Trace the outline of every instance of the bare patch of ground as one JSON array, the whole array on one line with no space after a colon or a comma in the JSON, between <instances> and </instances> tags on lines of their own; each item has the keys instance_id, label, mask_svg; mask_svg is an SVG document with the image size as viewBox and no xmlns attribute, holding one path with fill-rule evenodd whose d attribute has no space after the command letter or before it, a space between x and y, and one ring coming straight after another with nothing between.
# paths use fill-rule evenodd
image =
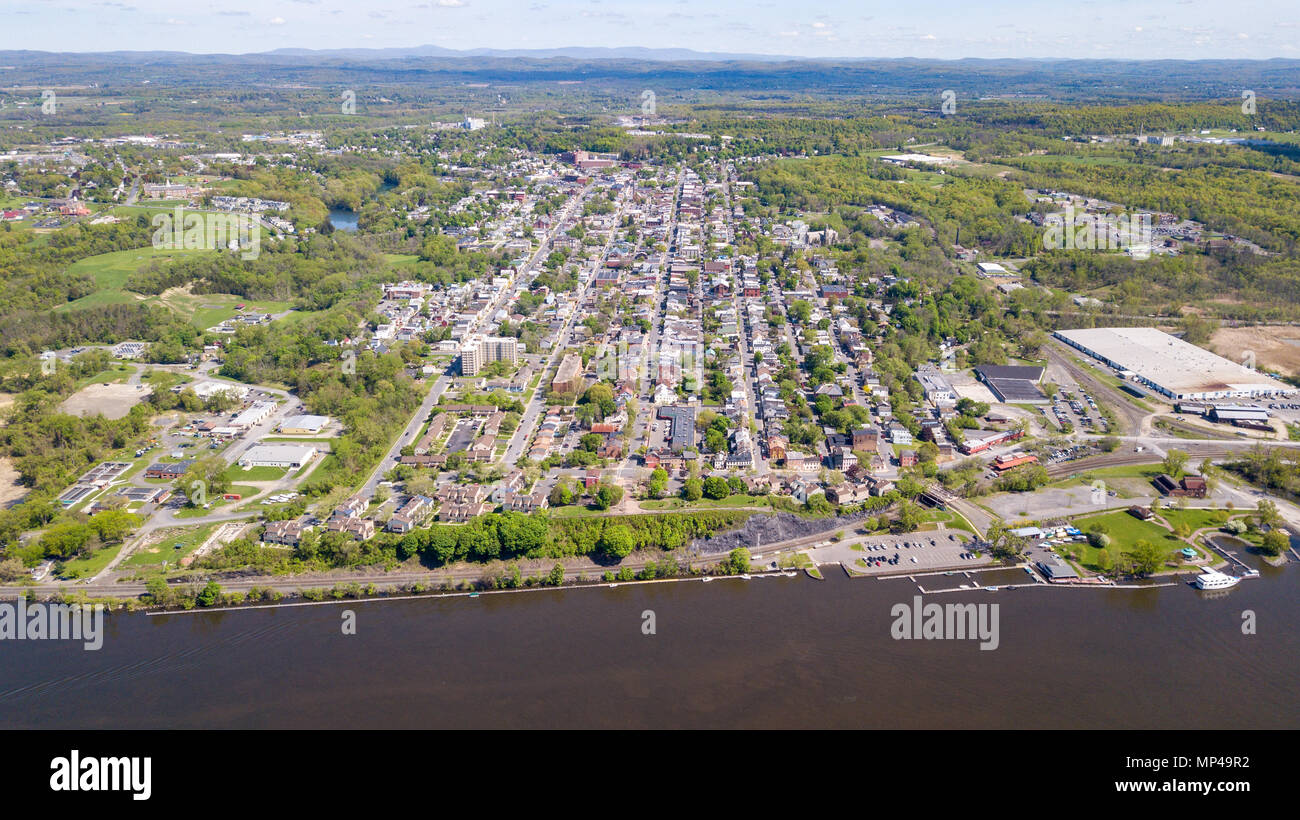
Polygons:
<instances>
[{"instance_id":1,"label":"bare patch of ground","mask_svg":"<svg viewBox=\"0 0 1300 820\"><path fill-rule=\"evenodd\" d=\"M21 500L27 495L28 489L19 483L20 475L8 459L0 458L0 508L7 508Z\"/></svg>"},{"instance_id":2,"label":"bare patch of ground","mask_svg":"<svg viewBox=\"0 0 1300 820\"><path fill-rule=\"evenodd\" d=\"M996 404L997 400L988 387L965 372L944 373L959 398L968 398L974 401L992 404Z\"/></svg>"},{"instance_id":3,"label":"bare patch of ground","mask_svg":"<svg viewBox=\"0 0 1300 820\"><path fill-rule=\"evenodd\" d=\"M92 384L76 392L59 406L62 411L75 416L84 417L101 414L110 419L118 419L127 415L131 408L150 394L148 388L140 385L116 384Z\"/></svg>"},{"instance_id":4,"label":"bare patch of ground","mask_svg":"<svg viewBox=\"0 0 1300 820\"><path fill-rule=\"evenodd\" d=\"M1280 325L1276 326L1228 327L1217 329L1211 337L1211 350L1236 362L1241 362L1253 351L1256 367L1274 370L1286 375L1300 375L1300 327Z\"/></svg>"}]
</instances>

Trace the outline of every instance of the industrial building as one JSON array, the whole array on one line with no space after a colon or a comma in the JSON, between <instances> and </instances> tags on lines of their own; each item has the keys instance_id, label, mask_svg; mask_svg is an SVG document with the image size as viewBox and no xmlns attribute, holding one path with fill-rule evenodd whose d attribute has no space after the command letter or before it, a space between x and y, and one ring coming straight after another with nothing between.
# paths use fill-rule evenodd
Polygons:
<instances>
[{"instance_id":1,"label":"industrial building","mask_svg":"<svg viewBox=\"0 0 1300 820\"><path fill-rule=\"evenodd\" d=\"M281 424L280 431L285 434L296 435L313 435L319 433L329 422L329 417L320 415L296 415L285 419Z\"/></svg>"},{"instance_id":2,"label":"industrial building","mask_svg":"<svg viewBox=\"0 0 1300 820\"><path fill-rule=\"evenodd\" d=\"M309 462L318 451L312 446L289 444L277 444L275 445L258 445L251 448L238 460L238 465L246 467L278 467L297 468Z\"/></svg>"},{"instance_id":3,"label":"industrial building","mask_svg":"<svg viewBox=\"0 0 1300 820\"><path fill-rule=\"evenodd\" d=\"M1044 373L1043 367L1016 365L1011 366L995 365L984 365L973 368L978 379L986 384L1000 402L1026 404L1046 404L1050 401L1037 385Z\"/></svg>"},{"instance_id":4,"label":"industrial building","mask_svg":"<svg viewBox=\"0 0 1300 820\"><path fill-rule=\"evenodd\" d=\"M662 405L657 408L656 418L670 420L671 430L670 449L675 452L681 452L686 448L695 445L695 408L681 405Z\"/></svg>"},{"instance_id":5,"label":"industrial building","mask_svg":"<svg viewBox=\"0 0 1300 820\"><path fill-rule=\"evenodd\" d=\"M1095 328L1057 331L1054 335L1066 343L1113 368L1126 378L1140 383L1173 400L1205 400L1262 397L1295 393L1294 389L1263 374L1153 328Z\"/></svg>"},{"instance_id":6,"label":"industrial building","mask_svg":"<svg viewBox=\"0 0 1300 820\"><path fill-rule=\"evenodd\" d=\"M250 406L231 419L229 426L246 429L257 424L275 411L276 403L269 401L253 401Z\"/></svg>"},{"instance_id":7,"label":"industrial building","mask_svg":"<svg viewBox=\"0 0 1300 820\"><path fill-rule=\"evenodd\" d=\"M915 377L922 386L925 398L936 406L949 405L955 405L957 401L957 395L955 389L945 376L937 368L929 367L922 367L917 370Z\"/></svg>"}]
</instances>

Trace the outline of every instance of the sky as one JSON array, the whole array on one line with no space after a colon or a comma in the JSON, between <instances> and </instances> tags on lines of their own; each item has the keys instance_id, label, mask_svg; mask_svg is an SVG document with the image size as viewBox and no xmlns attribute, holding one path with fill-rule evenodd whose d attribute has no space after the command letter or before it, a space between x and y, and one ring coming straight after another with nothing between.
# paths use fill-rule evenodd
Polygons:
<instances>
[{"instance_id":1,"label":"sky","mask_svg":"<svg viewBox=\"0 0 1300 820\"><path fill-rule=\"evenodd\" d=\"M550 48L572 46L634 46L830 58L1008 58L1181 59L1300 58L1300 2L1293 0L1042 0L1035 2L996 0L815 0L800 2L769 0L279 0L0 0L0 48L68 52L169 50L202 53L255 53L285 47L320 49L437 46L448 48Z\"/></svg>"}]
</instances>

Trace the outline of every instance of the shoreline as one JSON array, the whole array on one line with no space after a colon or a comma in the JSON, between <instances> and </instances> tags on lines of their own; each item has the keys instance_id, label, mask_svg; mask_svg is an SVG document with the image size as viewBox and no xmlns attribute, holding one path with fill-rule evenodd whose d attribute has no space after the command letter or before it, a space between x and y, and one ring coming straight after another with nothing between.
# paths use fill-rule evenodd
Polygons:
<instances>
[{"instance_id":1,"label":"shoreline","mask_svg":"<svg viewBox=\"0 0 1300 820\"><path fill-rule=\"evenodd\" d=\"M470 590L431 590L427 592L390 594L377 593L318 600L301 600L302 594L287 595L290 600L263 601L213 607L196 606L191 608L116 607L109 612L125 610L151 617L222 612L401 601L437 598L476 598L485 595L610 588L637 585L698 582L706 583L718 580L746 580L781 577L792 578L807 573L805 568L786 568L739 574L719 575L687 575L665 578L618 581L595 581L554 586L543 585L504 589ZM929 590L918 584L915 578L956 575L956 571L939 569L923 573L870 576L845 574L846 580L863 579L879 581L908 580L915 583L920 594L933 595L956 592L993 592L1024 588L1130 590L1138 591L1193 585L1178 572L1152 579L1153 583L1144 584L1100 583L1054 583L1038 580L1031 583L963 586ZM1025 564L1011 566L962 569L962 574L1023 569ZM815 582L824 579L808 575ZM1242 579L1262 577L1255 574Z\"/></svg>"}]
</instances>

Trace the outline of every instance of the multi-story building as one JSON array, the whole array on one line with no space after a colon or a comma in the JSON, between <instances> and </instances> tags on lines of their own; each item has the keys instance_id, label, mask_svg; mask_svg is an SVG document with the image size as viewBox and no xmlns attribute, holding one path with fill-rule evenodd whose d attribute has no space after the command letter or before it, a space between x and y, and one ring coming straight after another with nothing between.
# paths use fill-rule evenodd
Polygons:
<instances>
[{"instance_id":1,"label":"multi-story building","mask_svg":"<svg viewBox=\"0 0 1300 820\"><path fill-rule=\"evenodd\" d=\"M461 375L470 376L476 375L480 370L491 362L504 361L512 365L518 363L518 343L515 339L506 337L490 337L479 335L473 335L466 338L461 349Z\"/></svg>"}]
</instances>

